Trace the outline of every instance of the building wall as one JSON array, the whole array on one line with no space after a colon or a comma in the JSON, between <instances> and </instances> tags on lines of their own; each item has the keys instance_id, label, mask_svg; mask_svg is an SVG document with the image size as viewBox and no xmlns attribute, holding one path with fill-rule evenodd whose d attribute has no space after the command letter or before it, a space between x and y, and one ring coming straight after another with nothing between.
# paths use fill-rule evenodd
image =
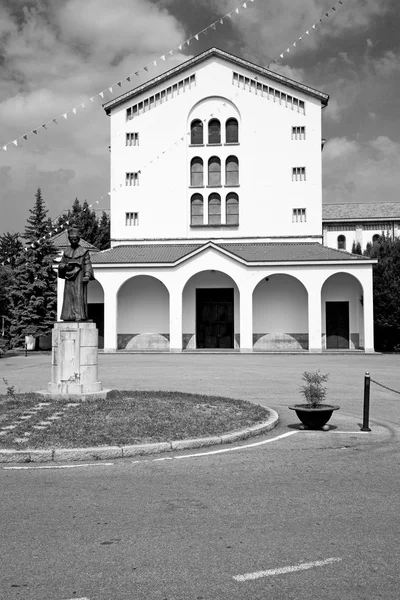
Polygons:
<instances>
[{"instance_id":1,"label":"building wall","mask_svg":"<svg viewBox=\"0 0 400 600\"><path fill-rule=\"evenodd\" d=\"M346 237L345 250L351 253L354 242L360 243L362 250L366 249L368 243L372 243L374 235L381 236L383 232L386 235L398 237L399 233L399 224L395 221L387 221L382 223L376 222L360 222L356 224L352 223L323 223L324 239L324 245L333 248L338 248L338 238L341 234Z\"/></svg>"},{"instance_id":2,"label":"building wall","mask_svg":"<svg viewBox=\"0 0 400 600\"><path fill-rule=\"evenodd\" d=\"M305 102L305 115L247 89L241 89L232 83L234 70L252 79L254 74L219 60L209 59L191 71L172 78L168 85L196 73L196 86L126 122L126 109L148 96L156 94L166 87L165 83L111 111L111 189L117 188L111 195L111 236L113 244L140 239L180 238L189 239L221 236L225 238L255 236L321 236L321 106L318 100L259 76L258 80ZM201 189L205 198L213 191L219 191L224 201L227 191L236 191L239 196L239 227L196 228L190 227L190 161L193 156L203 156L205 165L209 156L218 155L222 162L231 153L239 158L239 188ZM223 137L226 118L233 116L239 119L239 146L218 146L190 147L189 127L193 118L205 119L204 131L212 114L221 121ZM292 208L306 208L307 222L292 223ZM304 125L306 129L306 140L291 140L291 127ZM138 186L125 186L125 173L141 170ZM125 146L125 132L139 132L139 146ZM292 181L292 167L306 167L306 181ZM138 226L125 226L125 212L139 212Z\"/></svg>"}]
</instances>

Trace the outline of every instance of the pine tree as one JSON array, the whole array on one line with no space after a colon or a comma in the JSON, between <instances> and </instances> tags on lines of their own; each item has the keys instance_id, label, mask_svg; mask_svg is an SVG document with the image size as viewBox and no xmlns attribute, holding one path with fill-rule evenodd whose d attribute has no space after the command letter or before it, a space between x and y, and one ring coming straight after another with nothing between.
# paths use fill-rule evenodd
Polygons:
<instances>
[{"instance_id":1,"label":"pine tree","mask_svg":"<svg viewBox=\"0 0 400 600\"><path fill-rule=\"evenodd\" d=\"M23 343L25 335L32 335L36 337L49 334L56 318L56 289L57 275L53 268L54 259L57 253L50 235L51 225L40 189L36 192L34 208L30 210L31 216L27 219L24 236L28 247L18 255L13 273L13 279L10 292L10 312L12 316L10 330L13 346Z\"/></svg>"},{"instance_id":2,"label":"pine tree","mask_svg":"<svg viewBox=\"0 0 400 600\"><path fill-rule=\"evenodd\" d=\"M93 245L97 247L96 242L99 232L99 223L95 211L91 210L86 200L84 202L82 206L80 203L77 197L67 214L60 216L57 222L57 227L68 225L68 227L77 227L79 230L81 238Z\"/></svg>"},{"instance_id":3,"label":"pine tree","mask_svg":"<svg viewBox=\"0 0 400 600\"><path fill-rule=\"evenodd\" d=\"M351 253L352 252L353 254L362 255L362 250L360 242L353 241L352 249Z\"/></svg>"},{"instance_id":4,"label":"pine tree","mask_svg":"<svg viewBox=\"0 0 400 600\"><path fill-rule=\"evenodd\" d=\"M110 217L104 210L99 221L98 234L94 243L95 246L100 250L104 250L110 248Z\"/></svg>"},{"instance_id":5,"label":"pine tree","mask_svg":"<svg viewBox=\"0 0 400 600\"><path fill-rule=\"evenodd\" d=\"M7 232L3 235L0 235L0 264L5 263L5 265L9 265L14 268L16 259L23 247L22 243L20 239L20 234L18 233L11 234Z\"/></svg>"}]
</instances>

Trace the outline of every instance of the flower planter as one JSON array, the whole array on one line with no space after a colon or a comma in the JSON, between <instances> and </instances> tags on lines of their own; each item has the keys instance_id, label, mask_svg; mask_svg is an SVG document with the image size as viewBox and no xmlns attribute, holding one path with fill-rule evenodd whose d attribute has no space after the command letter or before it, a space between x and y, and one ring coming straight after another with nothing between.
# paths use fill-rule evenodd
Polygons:
<instances>
[{"instance_id":1,"label":"flower planter","mask_svg":"<svg viewBox=\"0 0 400 600\"><path fill-rule=\"evenodd\" d=\"M341 407L334 405L322 404L316 407L312 407L308 404L289 406L290 409L295 411L299 419L305 427L316 430L322 428L328 422L332 415L333 411L337 410Z\"/></svg>"}]
</instances>

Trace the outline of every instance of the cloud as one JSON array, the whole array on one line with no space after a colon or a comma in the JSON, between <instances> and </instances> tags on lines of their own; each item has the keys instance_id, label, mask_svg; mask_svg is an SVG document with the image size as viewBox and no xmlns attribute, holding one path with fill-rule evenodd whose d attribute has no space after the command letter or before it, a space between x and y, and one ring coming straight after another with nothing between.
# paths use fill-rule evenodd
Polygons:
<instances>
[{"instance_id":1,"label":"cloud","mask_svg":"<svg viewBox=\"0 0 400 600\"><path fill-rule=\"evenodd\" d=\"M400 164L400 144L385 136L380 136L362 144L344 137L331 139L326 145L323 152L323 197L325 203L398 201L398 195Z\"/></svg>"}]
</instances>

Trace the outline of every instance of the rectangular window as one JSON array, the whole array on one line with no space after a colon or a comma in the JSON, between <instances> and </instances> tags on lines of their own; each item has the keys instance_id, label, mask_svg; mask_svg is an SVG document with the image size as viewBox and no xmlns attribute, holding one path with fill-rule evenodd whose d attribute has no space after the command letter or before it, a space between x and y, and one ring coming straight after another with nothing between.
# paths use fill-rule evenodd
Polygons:
<instances>
[{"instance_id":1,"label":"rectangular window","mask_svg":"<svg viewBox=\"0 0 400 600\"><path fill-rule=\"evenodd\" d=\"M304 101L299 100L299 112L302 112L300 113L305 114L305 105Z\"/></svg>"},{"instance_id":2,"label":"rectangular window","mask_svg":"<svg viewBox=\"0 0 400 600\"><path fill-rule=\"evenodd\" d=\"M161 103L166 100L166 91L164 90L162 91L161 92Z\"/></svg>"},{"instance_id":3,"label":"rectangular window","mask_svg":"<svg viewBox=\"0 0 400 600\"><path fill-rule=\"evenodd\" d=\"M306 171L305 167L293 167L292 170L292 181L305 181L306 179Z\"/></svg>"},{"instance_id":4,"label":"rectangular window","mask_svg":"<svg viewBox=\"0 0 400 600\"><path fill-rule=\"evenodd\" d=\"M139 181L138 172L128 172L130 173L126 173L126 186L137 186L139 185Z\"/></svg>"},{"instance_id":5,"label":"rectangular window","mask_svg":"<svg viewBox=\"0 0 400 600\"><path fill-rule=\"evenodd\" d=\"M125 215L125 225L128 226L138 226L139 222L139 213L137 212L126 212Z\"/></svg>"},{"instance_id":6,"label":"rectangular window","mask_svg":"<svg viewBox=\"0 0 400 600\"><path fill-rule=\"evenodd\" d=\"M133 117L132 113L132 109L131 107L126 110L126 121L128 121L132 119Z\"/></svg>"},{"instance_id":7,"label":"rectangular window","mask_svg":"<svg viewBox=\"0 0 400 600\"><path fill-rule=\"evenodd\" d=\"M126 133L126 146L138 146L139 144L139 136L138 132L129 132L131 133Z\"/></svg>"},{"instance_id":8,"label":"rectangular window","mask_svg":"<svg viewBox=\"0 0 400 600\"><path fill-rule=\"evenodd\" d=\"M293 126L292 129L291 139L294 140L305 140L305 126Z\"/></svg>"},{"instance_id":9,"label":"rectangular window","mask_svg":"<svg viewBox=\"0 0 400 600\"><path fill-rule=\"evenodd\" d=\"M145 99L143 103L143 112L146 112L148 110L149 100L147 99Z\"/></svg>"},{"instance_id":10,"label":"rectangular window","mask_svg":"<svg viewBox=\"0 0 400 600\"><path fill-rule=\"evenodd\" d=\"M178 85L176 84L175 83L172 87L172 96L176 96L177 94L178 89Z\"/></svg>"},{"instance_id":11,"label":"rectangular window","mask_svg":"<svg viewBox=\"0 0 400 600\"><path fill-rule=\"evenodd\" d=\"M306 222L306 209L304 208L294 208L292 212L292 222Z\"/></svg>"}]
</instances>

